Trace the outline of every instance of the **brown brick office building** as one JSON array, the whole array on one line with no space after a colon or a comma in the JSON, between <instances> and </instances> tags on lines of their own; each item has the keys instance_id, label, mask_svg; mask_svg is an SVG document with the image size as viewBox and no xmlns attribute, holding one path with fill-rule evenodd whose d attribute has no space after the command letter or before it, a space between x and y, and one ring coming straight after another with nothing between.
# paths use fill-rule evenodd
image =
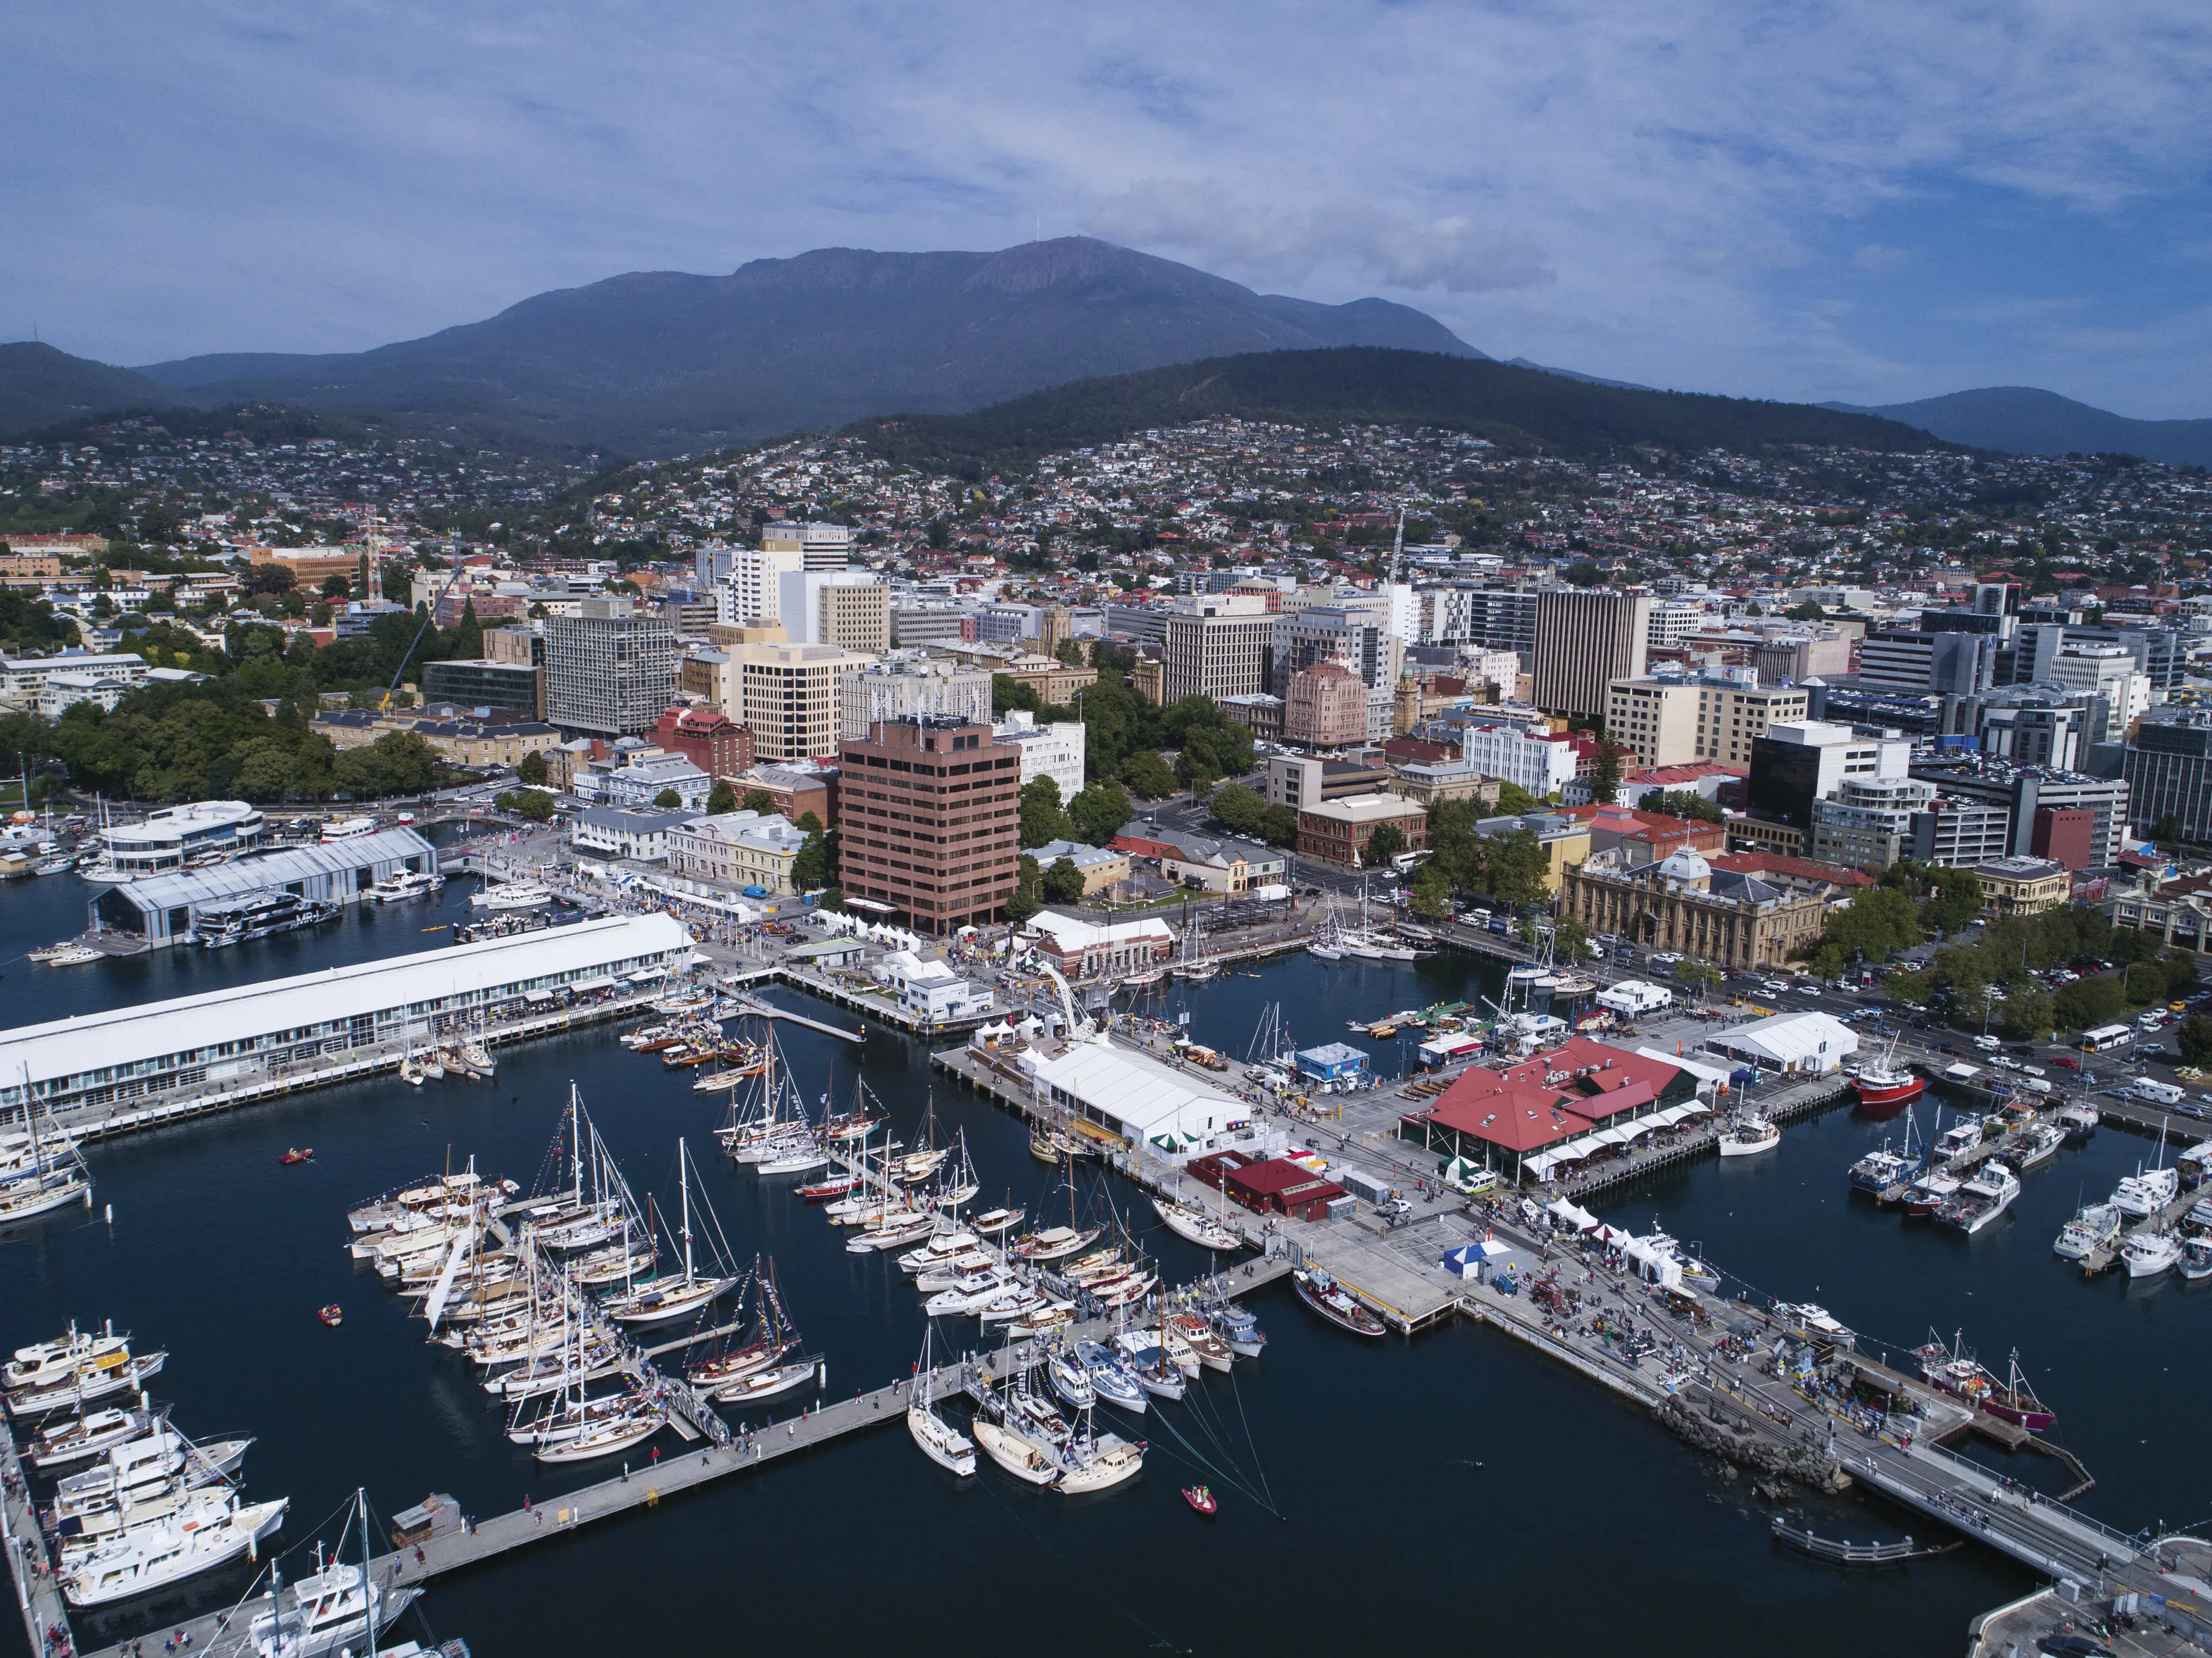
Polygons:
<instances>
[{"instance_id":1,"label":"brown brick office building","mask_svg":"<svg viewBox=\"0 0 2212 1658\"><path fill-rule=\"evenodd\" d=\"M1017 881L1020 756L1015 744L994 744L993 728L954 717L919 715L872 723L867 737L839 743L840 884L850 908L875 920L896 915L915 931L944 937L967 925L988 925L1012 895Z\"/></svg>"}]
</instances>

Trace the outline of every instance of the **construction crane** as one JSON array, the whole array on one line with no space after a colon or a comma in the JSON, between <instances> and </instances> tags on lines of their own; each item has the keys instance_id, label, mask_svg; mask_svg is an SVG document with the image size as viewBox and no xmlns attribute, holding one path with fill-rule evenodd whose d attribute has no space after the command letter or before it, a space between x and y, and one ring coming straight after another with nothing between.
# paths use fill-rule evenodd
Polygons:
<instances>
[{"instance_id":1,"label":"construction crane","mask_svg":"<svg viewBox=\"0 0 2212 1658\"><path fill-rule=\"evenodd\" d=\"M388 712L408 665L428 629L434 625L437 610L465 568L457 562L431 601L420 627L397 667L393 678L380 701L378 710L380 714Z\"/></svg>"},{"instance_id":2,"label":"construction crane","mask_svg":"<svg viewBox=\"0 0 2212 1658\"><path fill-rule=\"evenodd\" d=\"M1091 1020L1079 1017L1070 986L1060 973L1040 957L1038 963L1040 969L1051 981L1056 988L1065 1017L1067 1040L1073 1042L1103 1043L1106 1038Z\"/></svg>"}]
</instances>

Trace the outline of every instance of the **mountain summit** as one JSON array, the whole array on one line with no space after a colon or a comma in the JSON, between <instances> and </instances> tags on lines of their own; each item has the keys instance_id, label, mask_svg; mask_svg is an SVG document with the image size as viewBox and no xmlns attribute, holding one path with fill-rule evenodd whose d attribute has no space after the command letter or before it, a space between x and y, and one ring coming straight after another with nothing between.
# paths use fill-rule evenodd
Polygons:
<instances>
[{"instance_id":1,"label":"mountain summit","mask_svg":"<svg viewBox=\"0 0 2212 1658\"><path fill-rule=\"evenodd\" d=\"M2212 419L2141 420L2121 416L2035 387L2008 386L1969 390L1902 404L1884 406L1825 405L1888 418L1916 427L1950 441L2002 452L2027 454L2127 453L2173 465L2212 465Z\"/></svg>"},{"instance_id":2,"label":"mountain summit","mask_svg":"<svg viewBox=\"0 0 2212 1658\"><path fill-rule=\"evenodd\" d=\"M457 425L474 434L585 444L641 457L726 446L896 410L957 413L1068 381L1224 355L1350 345L1388 346L1468 357L1483 356L1424 313L1373 298L1334 306L1262 294L1184 265L1087 238L1063 238L989 252L884 252L837 247L748 264L726 276L638 272L530 298L488 319L362 353L329 355L221 355L154 364L138 372L197 404L251 398L331 411L377 411L413 425Z\"/></svg>"}]
</instances>

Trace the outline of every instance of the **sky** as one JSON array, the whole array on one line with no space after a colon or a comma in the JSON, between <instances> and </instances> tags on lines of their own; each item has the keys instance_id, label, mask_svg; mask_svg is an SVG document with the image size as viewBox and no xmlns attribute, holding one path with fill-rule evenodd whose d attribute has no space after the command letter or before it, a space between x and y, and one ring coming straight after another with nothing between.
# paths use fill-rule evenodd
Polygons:
<instances>
[{"instance_id":1,"label":"sky","mask_svg":"<svg viewBox=\"0 0 2212 1658\"><path fill-rule=\"evenodd\" d=\"M1272 291L1334 302L1373 294L1425 308L1483 350L1669 388L1878 404L1986 385L2037 385L2136 417L2212 416L2212 7L2203 1L1494 0L1073 4L626 0L82 0L12 12L0 72L8 161L0 170L0 333L123 365L217 350L350 351L483 318L532 294L640 269L715 272L819 246L991 249L1053 234L1092 234Z\"/></svg>"}]
</instances>

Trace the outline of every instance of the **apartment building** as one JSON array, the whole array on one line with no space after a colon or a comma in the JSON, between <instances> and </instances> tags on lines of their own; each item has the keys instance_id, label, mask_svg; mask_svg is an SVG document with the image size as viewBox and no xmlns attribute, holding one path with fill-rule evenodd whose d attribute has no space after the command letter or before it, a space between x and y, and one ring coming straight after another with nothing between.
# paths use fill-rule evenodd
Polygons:
<instances>
[{"instance_id":1,"label":"apartment building","mask_svg":"<svg viewBox=\"0 0 2212 1658\"><path fill-rule=\"evenodd\" d=\"M546 708L548 720L565 733L617 737L639 734L651 729L674 695L680 647L676 632L665 618L641 612L629 598L589 598L580 601L576 616L549 617L546 626Z\"/></svg>"},{"instance_id":2,"label":"apartment building","mask_svg":"<svg viewBox=\"0 0 2212 1658\"><path fill-rule=\"evenodd\" d=\"M966 926L988 924L1013 893L1018 875L1019 755L1012 744L998 744L990 726L955 719L921 715L874 723L866 738L840 742L840 878L848 906L867 915L898 919L915 931L945 937Z\"/></svg>"}]
</instances>

